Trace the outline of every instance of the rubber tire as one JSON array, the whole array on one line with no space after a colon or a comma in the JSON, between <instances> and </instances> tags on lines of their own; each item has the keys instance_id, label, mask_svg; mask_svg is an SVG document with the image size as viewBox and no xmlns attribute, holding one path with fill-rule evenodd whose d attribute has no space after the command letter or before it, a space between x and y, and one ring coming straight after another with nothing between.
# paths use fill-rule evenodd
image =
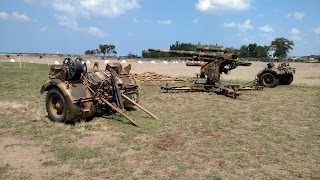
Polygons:
<instances>
[{"instance_id":1,"label":"rubber tire","mask_svg":"<svg viewBox=\"0 0 320 180\"><path fill-rule=\"evenodd\" d=\"M260 77L260 85L266 87L272 88L277 86L278 84L279 86L279 79L277 78L276 77L274 74L270 73L263 73ZM267 78L268 77L272 79L272 82L270 84L266 84L264 80L264 78Z\"/></svg>"},{"instance_id":2,"label":"rubber tire","mask_svg":"<svg viewBox=\"0 0 320 180\"><path fill-rule=\"evenodd\" d=\"M56 88L53 88L49 90L46 96L46 108L48 115L49 119L54 122L65 123L67 119L66 118L67 105L66 102L65 98L63 94L60 90ZM61 117L59 117L55 116L53 112L51 111L50 104L50 100L52 96L57 96L61 101L63 105L63 109L62 112Z\"/></svg>"},{"instance_id":3,"label":"rubber tire","mask_svg":"<svg viewBox=\"0 0 320 180\"><path fill-rule=\"evenodd\" d=\"M290 85L292 83L293 79L293 75L292 74L288 74L286 78L287 82L286 80L285 85Z\"/></svg>"}]
</instances>

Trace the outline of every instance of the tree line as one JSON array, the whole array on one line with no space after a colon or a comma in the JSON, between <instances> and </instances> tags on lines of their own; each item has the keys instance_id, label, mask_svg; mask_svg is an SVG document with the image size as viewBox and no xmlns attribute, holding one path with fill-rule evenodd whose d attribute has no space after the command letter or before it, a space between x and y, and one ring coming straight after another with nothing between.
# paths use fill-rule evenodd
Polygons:
<instances>
[{"instance_id":1,"label":"tree line","mask_svg":"<svg viewBox=\"0 0 320 180\"><path fill-rule=\"evenodd\" d=\"M274 51L273 56L281 59L287 57L287 55L294 44L293 41L291 41L287 39L282 37L283 38L277 38L273 41L271 43L269 46L262 46L258 45L255 43L247 45L242 45L239 49L231 47L227 48L231 51L236 52L240 52L240 58L269 58L268 52L273 51ZM170 45L170 50L175 50L196 51L197 46L205 46L222 48L223 46L212 45L202 44L199 42L198 44L186 43L181 43L178 41L175 42L177 43ZM179 57L180 55L169 54L169 53L150 52L146 50L142 50L142 57L145 58L150 58L171 57Z\"/></svg>"},{"instance_id":2,"label":"tree line","mask_svg":"<svg viewBox=\"0 0 320 180\"><path fill-rule=\"evenodd\" d=\"M109 57L112 54L117 54L117 52L115 50L115 45L111 45L110 43L110 45L106 44L104 45L100 44L99 47L99 49L90 50L86 50L85 53L87 55L92 55L103 54L105 57L106 53Z\"/></svg>"}]
</instances>

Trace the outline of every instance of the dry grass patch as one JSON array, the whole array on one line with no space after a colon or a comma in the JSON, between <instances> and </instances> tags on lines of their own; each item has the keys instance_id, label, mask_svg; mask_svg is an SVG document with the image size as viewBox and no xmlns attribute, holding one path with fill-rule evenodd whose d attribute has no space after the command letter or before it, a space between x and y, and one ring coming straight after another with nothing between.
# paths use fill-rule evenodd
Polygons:
<instances>
[{"instance_id":1,"label":"dry grass patch","mask_svg":"<svg viewBox=\"0 0 320 180\"><path fill-rule=\"evenodd\" d=\"M22 69L12 66L8 63L0 63L0 76L3 77L0 82L0 113L0 142L6 142L12 138L24 143L15 143L7 145L4 150L25 146L25 151L21 149L15 149L15 153L19 154L37 152L42 161L36 158L33 165L25 168L38 167L33 170L16 168L13 162L4 163L0 162L0 176L6 179L22 178L27 179L33 176L33 172L45 172L48 168L53 170L47 174L43 173L41 178L50 179L84 179L91 178L104 179L108 178L115 179L298 179L315 179L320 178L320 138L320 111L320 86L290 85L256 91L243 92L239 99L234 99L212 93L163 93L160 89L161 84L142 84L140 92L142 105L160 118L160 120L154 120L140 110L125 112L144 128L137 128L118 115L96 117L89 122L76 123L72 125L51 123L46 116L43 94L25 92L38 92L42 84L47 78L48 69L46 65L27 65ZM7 90L12 81L18 82L11 86L10 94ZM5 154L1 154L0 158L5 159ZM16 75L23 73L23 78ZM30 85L31 80L35 80L34 84ZM229 83L244 83L238 81ZM22 161L16 165L23 165Z\"/></svg>"}]
</instances>

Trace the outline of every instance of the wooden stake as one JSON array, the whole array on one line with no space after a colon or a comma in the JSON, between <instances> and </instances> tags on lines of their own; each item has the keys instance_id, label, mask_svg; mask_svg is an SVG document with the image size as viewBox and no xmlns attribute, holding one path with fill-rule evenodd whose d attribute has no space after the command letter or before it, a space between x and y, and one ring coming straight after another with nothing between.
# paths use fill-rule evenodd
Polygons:
<instances>
[{"instance_id":1,"label":"wooden stake","mask_svg":"<svg viewBox=\"0 0 320 180\"><path fill-rule=\"evenodd\" d=\"M126 95L122 94L123 97L128 100L132 103L134 104L142 110L154 118L154 119L159 120L159 118L154 115L150 112L134 101L128 97Z\"/></svg>"},{"instance_id":2,"label":"wooden stake","mask_svg":"<svg viewBox=\"0 0 320 180\"><path fill-rule=\"evenodd\" d=\"M114 106L109 102L103 98L100 99L109 106L116 111L121 115L131 122L133 124L138 127L142 127L141 126L137 124L134 120L129 117L118 108Z\"/></svg>"}]
</instances>

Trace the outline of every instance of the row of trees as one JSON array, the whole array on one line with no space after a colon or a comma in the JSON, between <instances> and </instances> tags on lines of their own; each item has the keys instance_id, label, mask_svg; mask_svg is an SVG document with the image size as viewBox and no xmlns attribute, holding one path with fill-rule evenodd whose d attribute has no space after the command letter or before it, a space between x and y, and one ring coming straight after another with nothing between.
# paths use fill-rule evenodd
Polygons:
<instances>
[{"instance_id":1,"label":"row of trees","mask_svg":"<svg viewBox=\"0 0 320 180\"><path fill-rule=\"evenodd\" d=\"M249 44L248 46L246 45L242 45L240 48L240 57L243 58L249 58L247 57L256 58L268 58L268 52L270 49L270 47L268 46L259 46L255 43L253 44Z\"/></svg>"},{"instance_id":2,"label":"row of trees","mask_svg":"<svg viewBox=\"0 0 320 180\"><path fill-rule=\"evenodd\" d=\"M104 45L100 44L99 47L99 49L90 50L86 50L85 53L86 55L90 55L103 54L105 57L106 53L109 57L112 54L117 54L117 52L115 50L115 45L110 45L106 44Z\"/></svg>"},{"instance_id":3,"label":"row of trees","mask_svg":"<svg viewBox=\"0 0 320 180\"><path fill-rule=\"evenodd\" d=\"M276 38L275 40L271 42L270 46L258 46L256 43L252 44L247 45L249 46L243 45L241 46L240 51L241 52L240 57L247 58L249 57L254 58L269 58L268 53L270 51L274 51L273 56L278 58L281 59L287 57L288 54L290 49L292 50L293 49L292 46L294 46L294 42L282 37L283 38Z\"/></svg>"},{"instance_id":4,"label":"row of trees","mask_svg":"<svg viewBox=\"0 0 320 180\"><path fill-rule=\"evenodd\" d=\"M255 43L247 45L243 45L238 49L230 47L228 49L234 52L240 52L240 58L269 58L268 51L274 51L273 56L280 58L285 58L294 44L293 42L285 38L277 38L271 42L270 46L260 46ZM222 48L223 46L212 45L202 44L199 42L198 44L186 43L181 43L178 41L176 41L175 44L170 45L170 50L175 50L196 51L197 46L205 46ZM118 54L115 50L115 45L111 45L106 44L104 45L100 44L98 49L90 50L86 50L85 53L87 55L92 55L101 54L110 56L112 54ZM178 57L182 55L176 55L167 53L151 52L146 50L142 50L142 58L149 58L172 57ZM128 57L134 58L138 56L129 52Z\"/></svg>"},{"instance_id":5,"label":"row of trees","mask_svg":"<svg viewBox=\"0 0 320 180\"><path fill-rule=\"evenodd\" d=\"M247 45L243 45L238 49L230 47L228 49L234 52L240 52L240 57L243 58L269 58L268 52L273 51L274 51L273 56L277 57L281 59L286 57L289 52L289 51L294 45L293 41L291 41L285 38L276 38L275 40L271 42L270 46L260 46L256 44L257 43ZM201 46L218 47L220 48L224 46L222 46L202 44L200 43L196 44L188 43L181 43L178 41L175 42L177 43L170 45L170 50L178 50L195 51L197 46ZM147 58L171 57L177 57L180 55L167 54L169 53L149 52L143 49L142 53L142 57Z\"/></svg>"}]
</instances>

